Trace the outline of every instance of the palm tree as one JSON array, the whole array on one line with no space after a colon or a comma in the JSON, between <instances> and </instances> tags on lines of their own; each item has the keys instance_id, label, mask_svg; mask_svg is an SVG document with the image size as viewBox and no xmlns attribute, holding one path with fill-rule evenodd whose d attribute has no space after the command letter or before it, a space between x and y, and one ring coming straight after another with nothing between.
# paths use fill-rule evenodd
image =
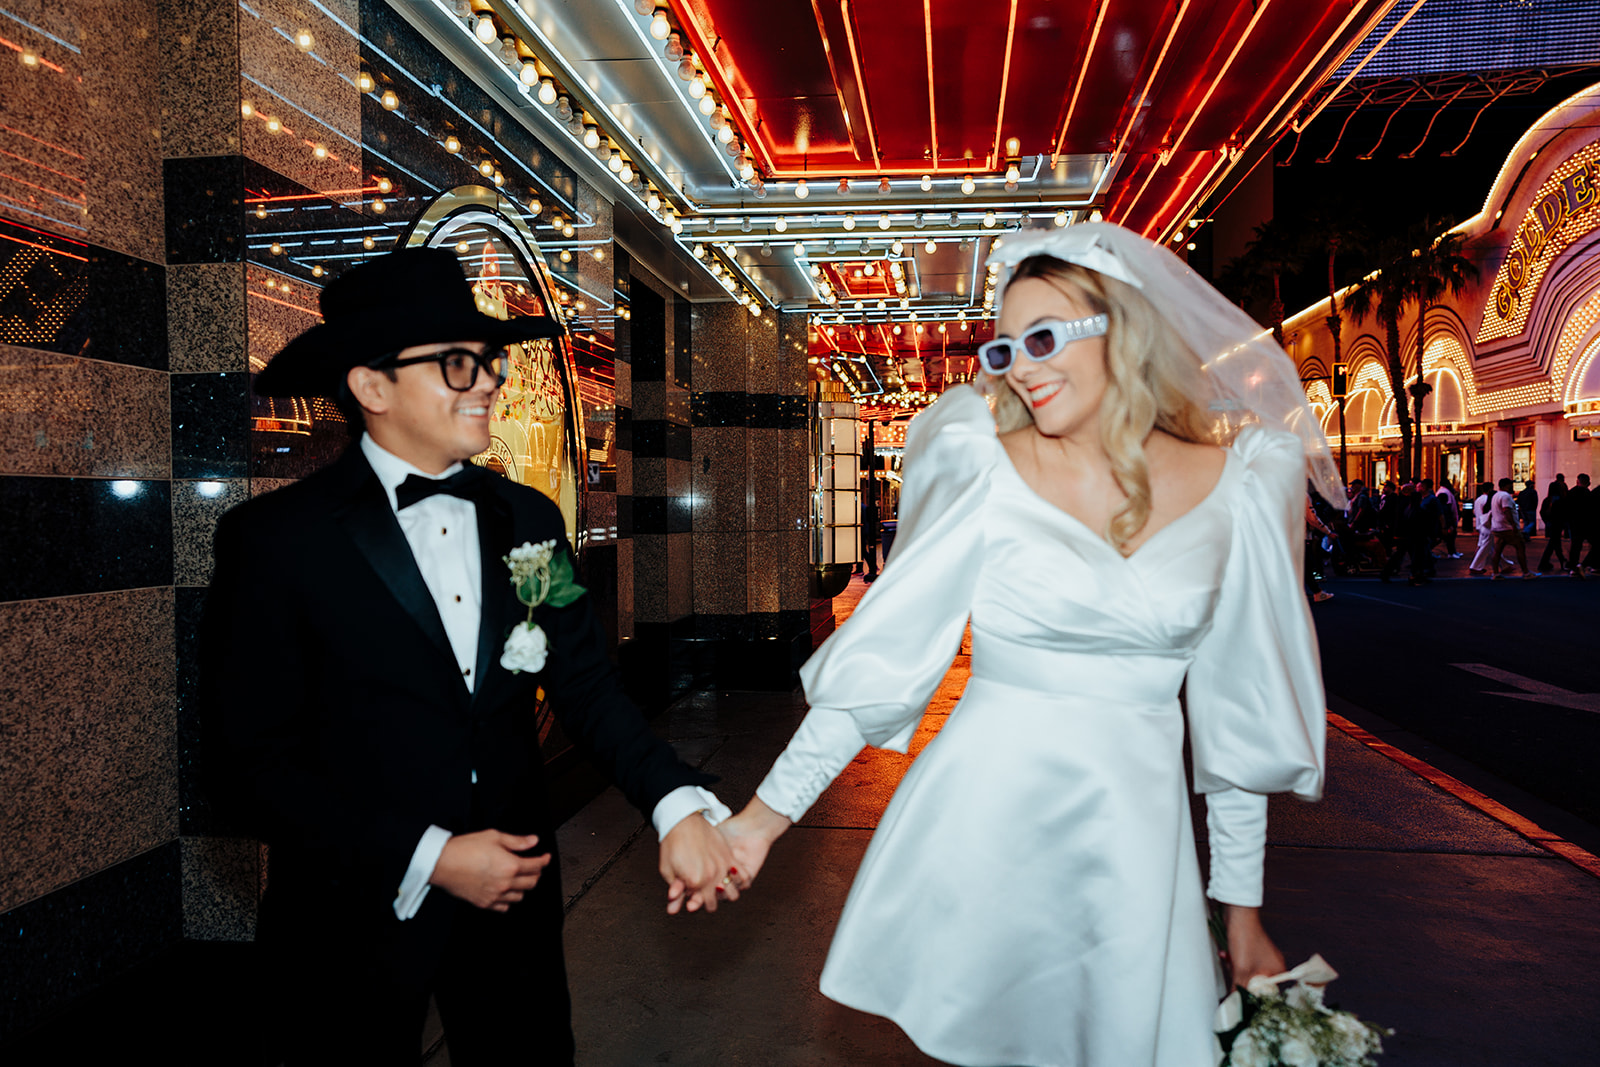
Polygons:
<instances>
[{"instance_id":1,"label":"palm tree","mask_svg":"<svg viewBox=\"0 0 1600 1067\"><path fill-rule=\"evenodd\" d=\"M1336 258L1342 252L1347 255L1365 253L1370 242L1370 234L1355 212L1344 205L1329 203L1312 212L1306 220L1305 231L1308 250L1326 251L1329 312L1325 320L1333 341L1333 355L1330 367L1330 393L1332 388L1333 368L1341 363L1341 335L1342 319L1339 312L1337 292ZM1348 465L1344 394L1333 397L1338 407L1340 443L1340 477L1348 477Z\"/></svg>"},{"instance_id":2,"label":"palm tree","mask_svg":"<svg viewBox=\"0 0 1600 1067\"><path fill-rule=\"evenodd\" d=\"M1400 345L1399 318L1413 301L1418 305L1417 375L1423 380L1424 321L1427 308L1447 291L1458 296L1470 275L1476 277L1477 266L1460 254L1462 235L1446 233L1436 238L1429 236L1444 225L1426 221L1410 229L1405 239L1389 239L1378 245L1379 270L1363 279L1346 297L1346 309L1359 325L1372 314L1384 325L1388 374L1401 436L1400 477L1409 480L1413 474L1413 456L1420 468L1420 441L1414 446L1414 429Z\"/></svg>"},{"instance_id":3,"label":"palm tree","mask_svg":"<svg viewBox=\"0 0 1600 1067\"><path fill-rule=\"evenodd\" d=\"M1254 228L1255 236L1239 258L1242 262L1240 268L1247 277L1253 275L1257 282L1270 282L1271 296L1268 315L1274 339L1282 347L1284 340L1283 331L1284 307L1281 294L1281 279L1284 274L1298 274L1306 257L1306 242L1304 236L1279 219L1274 218Z\"/></svg>"}]
</instances>

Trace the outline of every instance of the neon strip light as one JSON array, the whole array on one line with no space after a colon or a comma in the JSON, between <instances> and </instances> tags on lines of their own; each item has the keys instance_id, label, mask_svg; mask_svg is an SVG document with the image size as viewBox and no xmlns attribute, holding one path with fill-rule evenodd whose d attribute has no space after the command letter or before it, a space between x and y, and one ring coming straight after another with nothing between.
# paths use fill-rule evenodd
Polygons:
<instances>
[{"instance_id":1,"label":"neon strip light","mask_svg":"<svg viewBox=\"0 0 1600 1067\"><path fill-rule=\"evenodd\" d=\"M1000 158L1001 135L1009 80L1009 68L1013 47L1018 1L1011 0L1010 12L1005 52L1004 56L994 139L986 169L992 170L996 168Z\"/></svg>"},{"instance_id":2,"label":"neon strip light","mask_svg":"<svg viewBox=\"0 0 1600 1067\"><path fill-rule=\"evenodd\" d=\"M931 0L923 0L925 37L925 47L927 64L930 131L932 150L932 171L938 171L940 158L939 154L935 100L935 88L932 45ZM1012 17L1014 27L1016 4L1013 0ZM1004 90L1002 90L1002 111L1003 105Z\"/></svg>"},{"instance_id":3,"label":"neon strip light","mask_svg":"<svg viewBox=\"0 0 1600 1067\"><path fill-rule=\"evenodd\" d=\"M1190 5L1191 0L1184 0L1170 27L1165 41L1142 91L1130 114L1128 123L1112 155L1113 159L1121 155L1136 122L1173 41Z\"/></svg>"},{"instance_id":4,"label":"neon strip light","mask_svg":"<svg viewBox=\"0 0 1600 1067\"><path fill-rule=\"evenodd\" d=\"M0 148L0 155L8 156L66 179L81 184L86 184L86 180L48 166L26 157Z\"/></svg>"},{"instance_id":5,"label":"neon strip light","mask_svg":"<svg viewBox=\"0 0 1600 1067\"><path fill-rule=\"evenodd\" d=\"M320 318L320 313L315 310L270 296L255 290L247 290L247 295L271 302L316 317Z\"/></svg>"},{"instance_id":6,"label":"neon strip light","mask_svg":"<svg viewBox=\"0 0 1600 1067\"><path fill-rule=\"evenodd\" d=\"M51 149L83 161L86 157L55 143L46 141L13 127L0 123L0 129L28 139Z\"/></svg>"},{"instance_id":7,"label":"neon strip light","mask_svg":"<svg viewBox=\"0 0 1600 1067\"><path fill-rule=\"evenodd\" d=\"M65 74L64 68L39 56L35 55L40 65L48 68L58 73ZM0 44L13 50L20 54L26 51L23 47L5 38L0 38Z\"/></svg>"},{"instance_id":8,"label":"neon strip light","mask_svg":"<svg viewBox=\"0 0 1600 1067\"><path fill-rule=\"evenodd\" d=\"M875 138L875 129L871 118L867 95L867 89L862 73L859 55L853 32L848 0L840 0L840 6L859 94L865 123L873 156L874 169L881 168L881 160Z\"/></svg>"},{"instance_id":9,"label":"neon strip light","mask_svg":"<svg viewBox=\"0 0 1600 1067\"><path fill-rule=\"evenodd\" d=\"M1100 5L1078 77L1074 85L1073 90L1052 155L1052 166L1056 163L1061 151L1087 72L1111 0L1101 0Z\"/></svg>"},{"instance_id":10,"label":"neon strip light","mask_svg":"<svg viewBox=\"0 0 1600 1067\"><path fill-rule=\"evenodd\" d=\"M5 17L61 46L76 55L81 55L81 48L31 23L9 11L0 8L0 15Z\"/></svg>"},{"instance_id":11,"label":"neon strip light","mask_svg":"<svg viewBox=\"0 0 1600 1067\"><path fill-rule=\"evenodd\" d=\"M1406 24L1413 15L1422 7L1426 0L1417 0L1412 7L1378 43L1372 48L1331 93L1327 94L1310 115L1300 123L1301 130L1309 125L1328 105L1360 72L1365 66Z\"/></svg>"},{"instance_id":12,"label":"neon strip light","mask_svg":"<svg viewBox=\"0 0 1600 1067\"><path fill-rule=\"evenodd\" d=\"M820 0L811 0L814 16L823 50L828 64L837 99L846 130L853 145L854 141L853 129L842 86L832 52L831 45L820 8ZM930 78L930 107L931 105L931 76ZM763 145L763 156L766 154ZM627 0L619 0L625 4Z\"/></svg>"},{"instance_id":13,"label":"neon strip light","mask_svg":"<svg viewBox=\"0 0 1600 1067\"><path fill-rule=\"evenodd\" d=\"M41 244L25 240L5 234L0 233L0 238L26 247L37 249L68 258L87 263L87 257L63 251Z\"/></svg>"}]
</instances>

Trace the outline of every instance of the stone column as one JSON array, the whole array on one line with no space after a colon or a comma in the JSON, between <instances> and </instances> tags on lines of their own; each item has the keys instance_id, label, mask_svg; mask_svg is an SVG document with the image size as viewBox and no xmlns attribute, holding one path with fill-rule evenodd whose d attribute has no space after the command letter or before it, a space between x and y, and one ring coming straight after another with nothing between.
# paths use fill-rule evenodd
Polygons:
<instances>
[{"instance_id":1,"label":"stone column","mask_svg":"<svg viewBox=\"0 0 1600 1067\"><path fill-rule=\"evenodd\" d=\"M1489 481L1497 486L1500 479L1512 476L1512 450L1511 427L1506 424L1498 424L1490 427Z\"/></svg>"}]
</instances>

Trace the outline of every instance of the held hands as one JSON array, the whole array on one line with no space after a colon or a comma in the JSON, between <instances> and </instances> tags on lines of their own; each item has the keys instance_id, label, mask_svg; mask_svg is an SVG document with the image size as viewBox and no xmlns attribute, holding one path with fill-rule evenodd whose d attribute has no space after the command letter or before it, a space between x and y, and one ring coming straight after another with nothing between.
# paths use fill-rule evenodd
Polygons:
<instances>
[{"instance_id":1,"label":"held hands","mask_svg":"<svg viewBox=\"0 0 1600 1067\"><path fill-rule=\"evenodd\" d=\"M538 884L540 875L553 857L548 853L530 857L519 854L535 847L540 839L534 835L513 835L490 830L451 836L437 862L430 883L479 908L505 912Z\"/></svg>"},{"instance_id":2,"label":"held hands","mask_svg":"<svg viewBox=\"0 0 1600 1067\"><path fill-rule=\"evenodd\" d=\"M1234 987L1246 987L1251 977L1278 975L1287 969L1283 955L1267 935L1262 925L1258 908L1236 905L1225 905L1228 956L1232 967L1231 981Z\"/></svg>"},{"instance_id":3,"label":"held hands","mask_svg":"<svg viewBox=\"0 0 1600 1067\"><path fill-rule=\"evenodd\" d=\"M792 825L790 820L772 809L755 796L741 812L719 824L716 828L726 840L746 886L752 883L762 867L772 843Z\"/></svg>"},{"instance_id":4,"label":"held hands","mask_svg":"<svg viewBox=\"0 0 1600 1067\"><path fill-rule=\"evenodd\" d=\"M685 908L692 913L703 907L707 912L715 912L721 892L729 901L738 899L740 889L748 887L750 879L740 870L726 841L699 812L681 819L661 840L659 870L668 885L668 914L676 914Z\"/></svg>"}]
</instances>

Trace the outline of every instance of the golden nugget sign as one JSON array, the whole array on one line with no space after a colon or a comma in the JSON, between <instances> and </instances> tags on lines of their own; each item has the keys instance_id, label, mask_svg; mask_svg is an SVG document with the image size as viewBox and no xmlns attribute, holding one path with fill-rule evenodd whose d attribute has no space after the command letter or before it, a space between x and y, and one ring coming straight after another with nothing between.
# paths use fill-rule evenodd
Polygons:
<instances>
[{"instance_id":1,"label":"golden nugget sign","mask_svg":"<svg viewBox=\"0 0 1600 1067\"><path fill-rule=\"evenodd\" d=\"M1536 286L1550 260L1579 234L1600 221L1600 216L1577 219L1591 211L1600 199L1600 144L1586 146L1556 169L1542 187L1514 239L1494 291L1495 310L1501 320L1511 319L1523 306L1523 290Z\"/></svg>"}]
</instances>

